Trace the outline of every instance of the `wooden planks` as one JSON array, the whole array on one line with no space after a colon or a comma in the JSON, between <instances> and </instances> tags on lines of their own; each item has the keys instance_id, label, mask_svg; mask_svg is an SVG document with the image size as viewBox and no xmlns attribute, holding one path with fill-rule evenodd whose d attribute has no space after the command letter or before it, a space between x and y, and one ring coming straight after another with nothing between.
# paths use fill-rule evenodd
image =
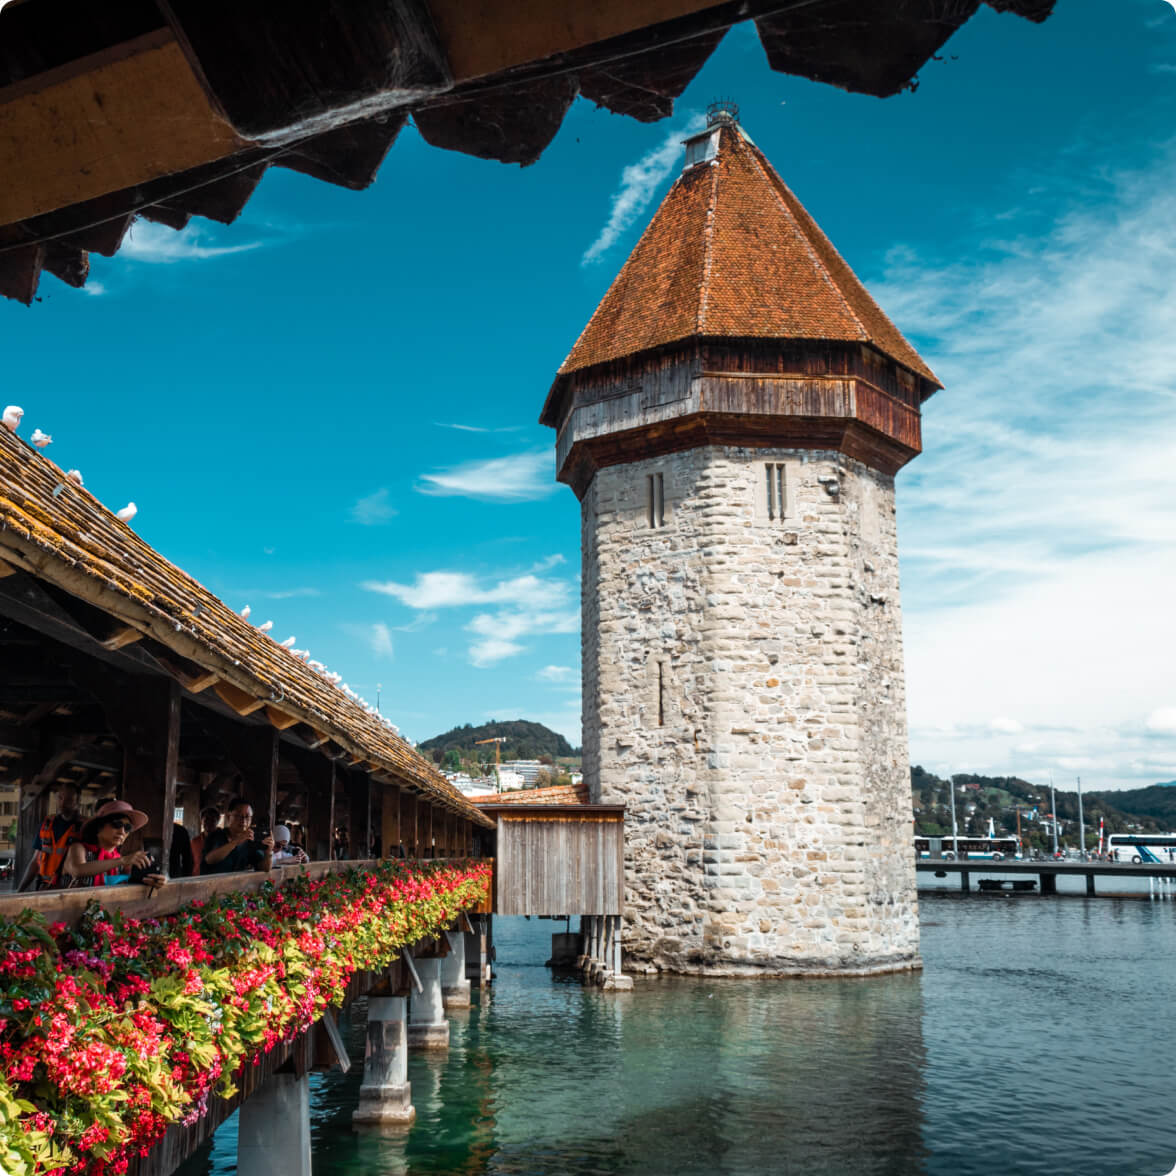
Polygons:
<instances>
[{"instance_id":1,"label":"wooden planks","mask_svg":"<svg viewBox=\"0 0 1176 1176\"><path fill-rule=\"evenodd\" d=\"M246 145L213 109L170 31L160 29L124 44L17 83L0 93L0 176L20 176L22 182L0 185L0 224L10 223L126 188L228 155Z\"/></svg>"},{"instance_id":2,"label":"wooden planks","mask_svg":"<svg viewBox=\"0 0 1176 1176\"><path fill-rule=\"evenodd\" d=\"M576 812L573 808L553 808L548 815L532 810L524 814L498 812L495 913L506 915L587 915L620 914L623 910L623 812Z\"/></svg>"}]
</instances>

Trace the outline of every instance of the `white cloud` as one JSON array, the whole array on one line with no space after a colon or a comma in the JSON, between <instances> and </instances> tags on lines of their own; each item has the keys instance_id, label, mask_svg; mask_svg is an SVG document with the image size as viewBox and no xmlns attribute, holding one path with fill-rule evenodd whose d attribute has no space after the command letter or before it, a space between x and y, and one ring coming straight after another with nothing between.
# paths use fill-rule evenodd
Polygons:
<instances>
[{"instance_id":1,"label":"white cloud","mask_svg":"<svg viewBox=\"0 0 1176 1176\"><path fill-rule=\"evenodd\" d=\"M1154 710L1147 718L1145 722L1145 728L1150 732L1159 734L1176 735L1176 707L1165 707ZM1176 769L1176 764L1172 765Z\"/></svg>"},{"instance_id":2,"label":"white cloud","mask_svg":"<svg viewBox=\"0 0 1176 1176\"><path fill-rule=\"evenodd\" d=\"M394 643L388 626L382 623L376 623L371 626L370 639L371 649L377 656L390 658L394 656Z\"/></svg>"},{"instance_id":3,"label":"white cloud","mask_svg":"<svg viewBox=\"0 0 1176 1176\"><path fill-rule=\"evenodd\" d=\"M460 423L440 422L433 422L438 427L473 433L507 433L519 431L522 426L511 426L489 427L477 426Z\"/></svg>"},{"instance_id":4,"label":"white cloud","mask_svg":"<svg viewBox=\"0 0 1176 1176\"><path fill-rule=\"evenodd\" d=\"M384 582L368 581L361 585L364 589L391 596L414 609L431 609L492 603L507 604L538 609L548 607L565 599L569 591L568 585L562 581L542 580L531 574L500 580L487 586L487 579L462 572L437 571L417 574L414 585L407 585L389 581Z\"/></svg>"},{"instance_id":5,"label":"white cloud","mask_svg":"<svg viewBox=\"0 0 1176 1176\"><path fill-rule=\"evenodd\" d=\"M573 675L574 671L572 667L555 665L549 665L542 668L535 676L540 680L554 682L561 682L566 681Z\"/></svg>"},{"instance_id":6,"label":"white cloud","mask_svg":"<svg viewBox=\"0 0 1176 1176\"><path fill-rule=\"evenodd\" d=\"M351 520L365 526L372 526L384 524L397 515L397 509L390 504L388 488L381 488L371 494L361 498L353 505L351 512Z\"/></svg>"},{"instance_id":7,"label":"white cloud","mask_svg":"<svg viewBox=\"0 0 1176 1176\"><path fill-rule=\"evenodd\" d=\"M368 581L361 585L364 589L393 597L432 621L435 617L425 610L466 607L490 604L502 606L493 611L479 612L464 627L474 638L469 648L470 661L477 666L488 666L525 651L523 639L537 636L576 633L579 626L579 610L571 603L572 585L566 581L540 577L532 573L508 577L478 576L464 572L437 571L417 574L413 584ZM562 561L548 557L539 564L547 569ZM404 630L419 627L415 621Z\"/></svg>"},{"instance_id":8,"label":"white cloud","mask_svg":"<svg viewBox=\"0 0 1176 1176\"><path fill-rule=\"evenodd\" d=\"M538 573L542 573L562 564L566 563L566 558L561 554L557 553L553 553L536 562L531 568L531 572Z\"/></svg>"},{"instance_id":9,"label":"white cloud","mask_svg":"<svg viewBox=\"0 0 1176 1176\"><path fill-rule=\"evenodd\" d=\"M100 282L92 280L88 280L82 288L83 292L89 296L98 297L105 295L108 291L106 286Z\"/></svg>"},{"instance_id":10,"label":"white cloud","mask_svg":"<svg viewBox=\"0 0 1176 1176\"><path fill-rule=\"evenodd\" d=\"M416 488L418 492L433 496L463 496L487 501L514 502L543 498L556 490L553 450L545 450L470 462L422 476L422 481Z\"/></svg>"},{"instance_id":11,"label":"white cloud","mask_svg":"<svg viewBox=\"0 0 1176 1176\"><path fill-rule=\"evenodd\" d=\"M1021 723L1014 719L1003 716L998 716L989 721L989 727L992 731L1007 734L1014 734L1022 732L1024 729Z\"/></svg>"},{"instance_id":12,"label":"white cloud","mask_svg":"<svg viewBox=\"0 0 1176 1176\"><path fill-rule=\"evenodd\" d=\"M263 242L255 241L227 246L219 246L205 243L208 231L206 227L191 223L179 232L149 221L137 220L127 235L120 249L120 257L148 263L172 263L191 260L201 260L254 250L261 247Z\"/></svg>"},{"instance_id":13,"label":"white cloud","mask_svg":"<svg viewBox=\"0 0 1176 1176\"><path fill-rule=\"evenodd\" d=\"M670 131L658 146L650 150L635 163L625 167L621 174L619 186L613 195L608 219L598 235L582 256L581 265L588 265L601 260L626 231L650 204L658 188L683 156L682 141L684 137L702 128L705 124L704 117L696 114L684 125Z\"/></svg>"},{"instance_id":14,"label":"white cloud","mask_svg":"<svg viewBox=\"0 0 1176 1176\"><path fill-rule=\"evenodd\" d=\"M900 249L892 253L885 282L870 283L880 303L916 340L947 387L924 407L924 453L898 478L912 759L955 762L953 770L1045 775L1083 762L1084 787L1131 786L1155 781L1140 719L1171 694L1163 651L1176 645L1176 619L1167 602L1167 587L1176 581L1176 331L1176 243L1167 228L1176 221L1176 152L1140 173L1097 173L1054 223L981 244L969 261L938 262ZM1022 759L1013 733L993 728L987 716L1014 713L1038 750ZM1023 214L1032 220L1055 193L1048 191ZM965 732L950 744L934 728Z\"/></svg>"},{"instance_id":15,"label":"white cloud","mask_svg":"<svg viewBox=\"0 0 1176 1176\"><path fill-rule=\"evenodd\" d=\"M524 647L516 643L500 638L488 637L470 646L470 659L472 664L480 668L486 667L522 652Z\"/></svg>"},{"instance_id":16,"label":"white cloud","mask_svg":"<svg viewBox=\"0 0 1176 1176\"><path fill-rule=\"evenodd\" d=\"M480 638L470 648L471 662L477 666L485 666L522 652L527 647L517 644L520 638L537 635L574 633L578 631L580 620L579 610L568 609L563 611L504 610L476 615L465 628Z\"/></svg>"}]
</instances>

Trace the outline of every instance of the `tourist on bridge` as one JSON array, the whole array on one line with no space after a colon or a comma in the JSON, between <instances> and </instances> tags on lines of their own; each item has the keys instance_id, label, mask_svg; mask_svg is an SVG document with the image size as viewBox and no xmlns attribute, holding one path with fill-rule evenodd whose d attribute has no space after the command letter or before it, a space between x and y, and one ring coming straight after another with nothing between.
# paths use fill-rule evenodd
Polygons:
<instances>
[{"instance_id":1,"label":"tourist on bridge","mask_svg":"<svg viewBox=\"0 0 1176 1176\"><path fill-rule=\"evenodd\" d=\"M200 811L200 834L191 840L191 847L195 874L202 873L202 858L206 842L219 827L221 816L220 811L214 806L207 806Z\"/></svg>"},{"instance_id":2,"label":"tourist on bridge","mask_svg":"<svg viewBox=\"0 0 1176 1176\"><path fill-rule=\"evenodd\" d=\"M226 828L214 830L204 841L201 874L211 874L248 871L267 871L271 869L274 843L273 837L269 833L259 836L253 829L253 808L245 798L236 798L229 804Z\"/></svg>"},{"instance_id":3,"label":"tourist on bridge","mask_svg":"<svg viewBox=\"0 0 1176 1176\"><path fill-rule=\"evenodd\" d=\"M291 831L286 825L275 825L273 833L274 844L273 865L278 866L308 863L310 859L306 852L299 846L291 844Z\"/></svg>"},{"instance_id":4,"label":"tourist on bridge","mask_svg":"<svg viewBox=\"0 0 1176 1176\"><path fill-rule=\"evenodd\" d=\"M36 878L38 889L59 888L62 884L61 873L69 847L78 837L82 824L79 806L80 790L72 783L60 783L54 789L57 805L56 813L45 818L34 844L34 852L16 889L23 892Z\"/></svg>"},{"instance_id":5,"label":"tourist on bridge","mask_svg":"<svg viewBox=\"0 0 1176 1176\"><path fill-rule=\"evenodd\" d=\"M95 814L81 826L78 838L68 848L62 877L69 887L111 886L130 881L157 887L167 882L166 876L158 872L158 864L148 852L140 850L124 855L120 850L129 834L144 827L148 821L148 815L121 800L111 800L101 806Z\"/></svg>"}]
</instances>

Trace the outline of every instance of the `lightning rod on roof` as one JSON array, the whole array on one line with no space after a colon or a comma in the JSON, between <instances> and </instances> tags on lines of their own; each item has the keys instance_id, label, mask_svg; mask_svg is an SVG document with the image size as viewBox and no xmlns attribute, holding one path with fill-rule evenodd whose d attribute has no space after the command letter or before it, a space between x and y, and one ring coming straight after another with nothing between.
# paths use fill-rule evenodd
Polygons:
<instances>
[{"instance_id":1,"label":"lightning rod on roof","mask_svg":"<svg viewBox=\"0 0 1176 1176\"><path fill-rule=\"evenodd\" d=\"M732 100L728 98L715 100L708 105L706 113L707 126L711 127L723 123L739 123L739 106Z\"/></svg>"}]
</instances>

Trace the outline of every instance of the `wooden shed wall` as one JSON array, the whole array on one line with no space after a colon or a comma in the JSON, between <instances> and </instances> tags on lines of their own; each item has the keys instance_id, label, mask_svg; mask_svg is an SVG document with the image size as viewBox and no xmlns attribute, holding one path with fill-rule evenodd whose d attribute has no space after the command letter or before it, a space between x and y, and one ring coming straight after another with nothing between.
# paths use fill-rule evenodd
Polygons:
<instances>
[{"instance_id":1,"label":"wooden shed wall","mask_svg":"<svg viewBox=\"0 0 1176 1176\"><path fill-rule=\"evenodd\" d=\"M623 913L623 820L616 816L507 816L498 814L495 913L503 915L617 915Z\"/></svg>"}]
</instances>

